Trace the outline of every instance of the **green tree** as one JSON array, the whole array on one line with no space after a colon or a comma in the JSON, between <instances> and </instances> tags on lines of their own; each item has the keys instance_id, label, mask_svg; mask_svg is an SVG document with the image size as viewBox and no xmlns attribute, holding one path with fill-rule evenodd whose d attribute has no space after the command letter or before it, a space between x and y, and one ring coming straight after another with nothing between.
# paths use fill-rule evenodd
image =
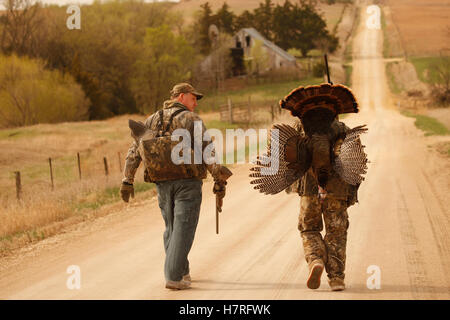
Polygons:
<instances>
[{"instance_id":1,"label":"green tree","mask_svg":"<svg viewBox=\"0 0 450 320\"><path fill-rule=\"evenodd\" d=\"M231 35L235 32L235 28L234 28L236 16L232 11L231 12L228 5L225 1L222 7L221 7L213 17L213 20L215 20L220 31Z\"/></svg>"},{"instance_id":2,"label":"green tree","mask_svg":"<svg viewBox=\"0 0 450 320\"><path fill-rule=\"evenodd\" d=\"M81 86L86 95L91 102L90 106L88 110L88 120L104 119L113 115L111 111L107 109L106 98L101 89L98 80L94 74L86 71L82 70L80 63L79 55L75 53L71 66L67 70L75 79Z\"/></svg>"},{"instance_id":3,"label":"green tree","mask_svg":"<svg viewBox=\"0 0 450 320\"><path fill-rule=\"evenodd\" d=\"M89 119L98 119L113 115L127 113L133 113L138 111L135 98L131 88L131 80L134 76L134 64L143 49L143 41L148 27L160 26L165 23L179 27L181 20L172 18L173 15L169 12L170 4L164 3L144 3L143 1L127 0L104 2L96 1L90 6L83 6L81 30L68 30L65 24L67 18L66 7L51 6L43 8L39 7L37 17L41 18L38 27L32 18L26 20L34 23L32 42L27 42L23 45L5 46L12 41L3 41L2 50L7 53L15 53L32 57L39 57L46 61L45 65L49 70L57 69L65 73L71 74L81 86L92 103L89 112ZM22 17L27 7L20 8L16 7L10 10L11 17ZM3 39L10 39L4 35L6 16L2 16L0 30ZM7 0L13 2L35 2L30 0ZM20 35L23 28L15 28L21 32L13 33ZM22 26L19 20L15 25ZM31 12L29 7L26 12Z\"/></svg>"},{"instance_id":4,"label":"green tree","mask_svg":"<svg viewBox=\"0 0 450 320\"><path fill-rule=\"evenodd\" d=\"M132 82L132 88L139 110L144 113L154 112L163 105L164 100L168 98L170 88L176 83L189 80L191 76L190 72L191 68L191 64L194 59L194 50L186 41L183 37L175 35L166 24L162 26L154 28L148 28L144 39L143 50L135 65L135 76Z\"/></svg>"},{"instance_id":5,"label":"green tree","mask_svg":"<svg viewBox=\"0 0 450 320\"><path fill-rule=\"evenodd\" d=\"M288 0L282 6L278 5L275 7L273 15L273 24L274 42L282 48L286 50L291 48L295 48L300 50L303 56L306 56L309 50L317 48L327 52L333 52L338 47L338 40L335 36L330 34L327 29L326 23L322 17L317 13L313 2L304 1L300 1L300 4L293 4Z\"/></svg>"},{"instance_id":6,"label":"green tree","mask_svg":"<svg viewBox=\"0 0 450 320\"><path fill-rule=\"evenodd\" d=\"M265 72L269 67L270 60L268 56L267 52L263 45L263 41L259 40L255 40L255 43L251 49L250 55L246 61L246 70L252 75L259 75Z\"/></svg>"},{"instance_id":7,"label":"green tree","mask_svg":"<svg viewBox=\"0 0 450 320\"><path fill-rule=\"evenodd\" d=\"M282 6L278 5L274 8L273 15L273 24L272 28L274 35L274 41L277 45L286 50L292 48L293 48L292 42L294 38L298 36L299 32L297 22L293 13L294 7L289 1L285 1Z\"/></svg>"},{"instance_id":8,"label":"green tree","mask_svg":"<svg viewBox=\"0 0 450 320\"><path fill-rule=\"evenodd\" d=\"M211 25L217 23L212 10L208 1L200 6L201 10L197 14L197 21L194 25L192 31L194 34L194 41L195 45L199 50L200 53L206 55L210 53L211 49L211 42L209 36L209 29Z\"/></svg>"},{"instance_id":9,"label":"green tree","mask_svg":"<svg viewBox=\"0 0 450 320\"><path fill-rule=\"evenodd\" d=\"M254 21L254 15L250 12L247 10L240 14L242 15L237 16L235 20L234 30L238 31L243 28L254 27L255 27Z\"/></svg>"},{"instance_id":10,"label":"green tree","mask_svg":"<svg viewBox=\"0 0 450 320\"><path fill-rule=\"evenodd\" d=\"M301 50L303 56L306 56L309 50L313 49L318 47L318 43L323 43L327 40L328 44L323 49L332 52L336 49L338 41L336 37L330 35L326 27L326 23L322 17L316 11L313 6L303 3L301 7L295 5L293 15L297 18L299 23L298 28L302 31L293 39L292 46Z\"/></svg>"},{"instance_id":11,"label":"green tree","mask_svg":"<svg viewBox=\"0 0 450 320\"><path fill-rule=\"evenodd\" d=\"M43 61L24 57L20 58L15 55L10 56L0 56L0 126L5 127L10 127L30 125L41 123L55 123L65 121L73 121L86 119L90 101L86 98L82 89L69 74L64 74L56 70L52 71L46 70Z\"/></svg>"},{"instance_id":12,"label":"green tree","mask_svg":"<svg viewBox=\"0 0 450 320\"><path fill-rule=\"evenodd\" d=\"M273 15L274 5L271 0L265 0L264 3L260 3L258 8L254 9L254 20L253 27L260 32L263 36L269 40L273 40Z\"/></svg>"}]
</instances>

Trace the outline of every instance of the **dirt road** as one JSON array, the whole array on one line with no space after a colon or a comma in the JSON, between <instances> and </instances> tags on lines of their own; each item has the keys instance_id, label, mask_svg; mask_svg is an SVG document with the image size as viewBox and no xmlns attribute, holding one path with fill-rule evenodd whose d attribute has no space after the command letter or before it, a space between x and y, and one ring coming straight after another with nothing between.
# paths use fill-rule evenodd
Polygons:
<instances>
[{"instance_id":1,"label":"dirt road","mask_svg":"<svg viewBox=\"0 0 450 320\"><path fill-rule=\"evenodd\" d=\"M220 235L215 235L214 212L214 200L211 190L211 180L205 183L202 210L196 237L190 256L193 289L183 291L170 291L164 288L163 268L164 258L162 237L164 224L155 198L143 204L133 204L124 212L118 212L79 226L76 230L46 240L0 262L0 298L7 299L304 299L450 299L450 250L448 198L448 166L427 148L427 141L413 125L413 120L402 116L394 110L388 92L382 57L382 31L365 29L365 13L354 44L354 91L361 104L362 112L343 120L350 126L367 123L370 131L363 138L371 161L366 180L360 188L360 203L349 209L350 223L348 242L346 278L347 290L338 293L330 292L325 275L319 290L307 290L305 283L308 272L297 227L299 198L295 195L262 196L249 186L248 165L238 165L234 167L235 174L230 181L221 221ZM65 272L70 265L79 265L81 273L81 289L69 290L66 285L69 275ZM381 273L381 288L370 290L366 284L370 276L367 272L369 266L377 266Z\"/></svg>"}]
</instances>

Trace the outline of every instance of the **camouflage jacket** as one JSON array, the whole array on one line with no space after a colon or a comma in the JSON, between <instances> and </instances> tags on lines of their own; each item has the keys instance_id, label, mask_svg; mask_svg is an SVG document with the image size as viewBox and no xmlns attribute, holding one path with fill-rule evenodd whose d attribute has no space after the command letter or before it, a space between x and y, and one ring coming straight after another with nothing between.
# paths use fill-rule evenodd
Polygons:
<instances>
[{"instance_id":1,"label":"camouflage jacket","mask_svg":"<svg viewBox=\"0 0 450 320\"><path fill-rule=\"evenodd\" d=\"M333 170L331 170L331 175L328 180L325 188L327 191L327 197L342 200L346 200L350 205L355 203L357 201L356 194L358 188L349 184L342 180L338 174ZM300 196L318 196L318 184L314 176L311 167L300 180L299 182L297 191ZM341 134L346 132L351 129L342 122L336 120L332 122L330 138L333 145ZM294 126L301 134L303 136L305 135L301 121L299 119L295 122Z\"/></svg>"},{"instance_id":2,"label":"camouflage jacket","mask_svg":"<svg viewBox=\"0 0 450 320\"><path fill-rule=\"evenodd\" d=\"M170 117L173 113L181 108L188 112L181 112L174 117L168 132L171 133L176 129L182 128L188 130L190 134L192 143L192 149L194 149L194 126L197 121L201 124L202 128L201 134L205 134L206 128L203 122L199 116L193 112L189 111L184 105L178 102L170 101L165 101L163 109L163 127L165 128L168 123ZM124 171L124 177L122 181L130 184L134 183L135 174L142 160L139 150L139 145L135 140L128 151ZM194 178L203 179L207 177L207 171L209 171L215 179L220 165L216 164L207 165L202 163ZM147 118L145 122L146 127L152 130L158 130L160 124L158 111ZM202 136L196 141L201 141L202 144L199 150L204 150L206 146L212 142L204 140Z\"/></svg>"}]
</instances>

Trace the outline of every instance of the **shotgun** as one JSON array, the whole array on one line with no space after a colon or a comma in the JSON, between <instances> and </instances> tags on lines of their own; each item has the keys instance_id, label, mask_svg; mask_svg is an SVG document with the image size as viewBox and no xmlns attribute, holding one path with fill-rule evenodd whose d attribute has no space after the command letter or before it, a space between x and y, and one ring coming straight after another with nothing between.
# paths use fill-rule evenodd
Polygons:
<instances>
[{"instance_id":1,"label":"shotgun","mask_svg":"<svg viewBox=\"0 0 450 320\"><path fill-rule=\"evenodd\" d=\"M331 82L329 70L328 61L327 54L324 55L325 65L326 71L328 83L332 85L334 84Z\"/></svg>"}]
</instances>

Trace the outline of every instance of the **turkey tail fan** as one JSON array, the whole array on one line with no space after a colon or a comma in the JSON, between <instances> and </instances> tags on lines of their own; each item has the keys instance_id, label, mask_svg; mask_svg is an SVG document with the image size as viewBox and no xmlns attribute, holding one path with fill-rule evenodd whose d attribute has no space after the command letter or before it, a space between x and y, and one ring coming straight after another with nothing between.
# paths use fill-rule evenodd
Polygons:
<instances>
[{"instance_id":1,"label":"turkey tail fan","mask_svg":"<svg viewBox=\"0 0 450 320\"><path fill-rule=\"evenodd\" d=\"M291 161L298 158L298 154L302 155L306 153L304 149L299 152L298 147L299 145L302 149L306 148L305 138L301 137L299 132L289 125L282 124L278 124L271 127L269 142L267 148L267 152L261 156L257 156L257 161L253 162L258 166L250 168L252 172L249 176L253 179L250 183L255 185L254 188L265 194L276 194L284 190L306 173L307 167L304 171L303 168L310 165L303 162L307 162L308 158L304 159L297 159L301 161Z\"/></svg>"},{"instance_id":2,"label":"turkey tail fan","mask_svg":"<svg viewBox=\"0 0 450 320\"><path fill-rule=\"evenodd\" d=\"M358 104L355 97L350 89L343 85L333 85L326 83L323 84L305 87L301 86L293 90L283 99L279 103L282 108L290 110L292 115L302 119L306 112L319 108L326 109L332 112L334 115L346 113L358 113Z\"/></svg>"},{"instance_id":3,"label":"turkey tail fan","mask_svg":"<svg viewBox=\"0 0 450 320\"><path fill-rule=\"evenodd\" d=\"M367 172L367 161L368 163L367 155L364 151L365 146L361 144L360 135L367 132L366 124L361 126L358 126L350 130L346 133L346 137L342 143L339 155L335 158L334 165L334 169L344 181L352 185L359 185L364 179L363 175Z\"/></svg>"}]
</instances>

